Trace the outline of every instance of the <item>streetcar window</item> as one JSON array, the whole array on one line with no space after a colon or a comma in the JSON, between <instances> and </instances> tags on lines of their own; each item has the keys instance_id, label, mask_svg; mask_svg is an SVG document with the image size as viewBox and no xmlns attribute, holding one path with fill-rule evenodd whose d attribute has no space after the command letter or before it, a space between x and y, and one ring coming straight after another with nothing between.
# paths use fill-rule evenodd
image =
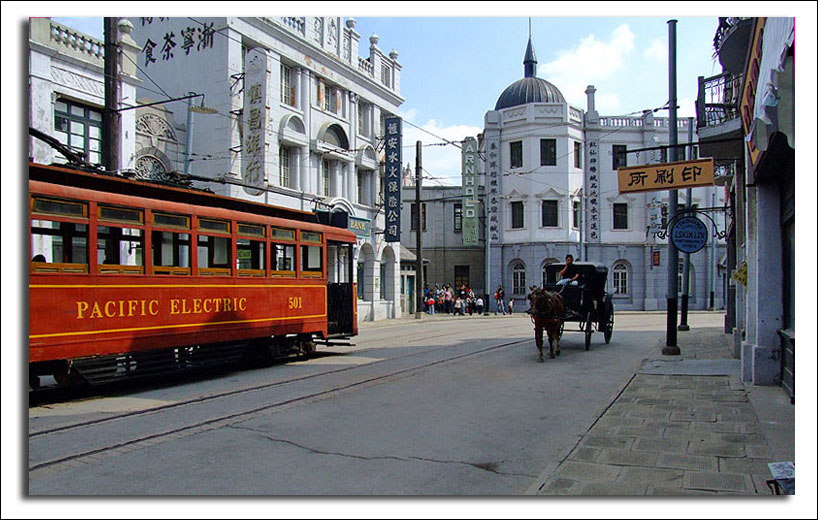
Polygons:
<instances>
[{"instance_id":1,"label":"streetcar window","mask_svg":"<svg viewBox=\"0 0 818 520\"><path fill-rule=\"evenodd\" d=\"M321 233L301 231L301 238L302 242L322 243L322 237Z\"/></svg>"},{"instance_id":2,"label":"streetcar window","mask_svg":"<svg viewBox=\"0 0 818 520\"><path fill-rule=\"evenodd\" d=\"M143 255L144 237L141 229L110 226L97 226L97 259L101 273L141 273L144 264Z\"/></svg>"},{"instance_id":3,"label":"streetcar window","mask_svg":"<svg viewBox=\"0 0 818 520\"><path fill-rule=\"evenodd\" d=\"M231 247L232 243L230 237L220 237L200 235L198 238L197 250L199 274L206 276L229 276L231 273Z\"/></svg>"},{"instance_id":4,"label":"streetcar window","mask_svg":"<svg viewBox=\"0 0 818 520\"><path fill-rule=\"evenodd\" d=\"M301 245L301 265L302 273L306 276L320 276L322 269L322 248L319 246L313 246Z\"/></svg>"},{"instance_id":5,"label":"streetcar window","mask_svg":"<svg viewBox=\"0 0 818 520\"><path fill-rule=\"evenodd\" d=\"M239 223L238 222L237 227L238 234L247 236L258 237L265 237L265 230L264 226Z\"/></svg>"},{"instance_id":6,"label":"streetcar window","mask_svg":"<svg viewBox=\"0 0 818 520\"><path fill-rule=\"evenodd\" d=\"M41 198L37 197L32 197L32 212L77 217L87 217L88 213L88 205L83 203L68 201Z\"/></svg>"},{"instance_id":7,"label":"streetcar window","mask_svg":"<svg viewBox=\"0 0 818 520\"><path fill-rule=\"evenodd\" d=\"M190 235L185 233L179 233L156 231L152 231L152 246L153 270L154 274L183 275L190 275L191 257Z\"/></svg>"},{"instance_id":8,"label":"streetcar window","mask_svg":"<svg viewBox=\"0 0 818 520\"><path fill-rule=\"evenodd\" d=\"M163 227L168 227L188 229L190 228L190 220L188 216L153 212L153 222L154 226Z\"/></svg>"},{"instance_id":9,"label":"streetcar window","mask_svg":"<svg viewBox=\"0 0 818 520\"><path fill-rule=\"evenodd\" d=\"M266 243L259 241L243 239L237 239L237 257L236 262L239 276L264 276L266 267L265 256Z\"/></svg>"},{"instance_id":10,"label":"streetcar window","mask_svg":"<svg viewBox=\"0 0 818 520\"><path fill-rule=\"evenodd\" d=\"M35 265L32 266L33 270L43 272L88 272L88 252L87 248L88 240L88 225L80 224L34 219L31 222L31 254ZM60 265L41 265L46 263Z\"/></svg>"},{"instance_id":11,"label":"streetcar window","mask_svg":"<svg viewBox=\"0 0 818 520\"><path fill-rule=\"evenodd\" d=\"M230 233L230 223L225 221L221 221L199 218L199 229L207 231L213 231L217 232Z\"/></svg>"},{"instance_id":12,"label":"streetcar window","mask_svg":"<svg viewBox=\"0 0 818 520\"><path fill-rule=\"evenodd\" d=\"M295 231L286 229L272 227L271 230L271 237L275 239L291 240L294 241L295 239Z\"/></svg>"},{"instance_id":13,"label":"streetcar window","mask_svg":"<svg viewBox=\"0 0 818 520\"><path fill-rule=\"evenodd\" d=\"M126 222L140 224L143 222L143 213L141 210L130 208L103 206L99 206L99 217L104 220Z\"/></svg>"},{"instance_id":14,"label":"streetcar window","mask_svg":"<svg viewBox=\"0 0 818 520\"><path fill-rule=\"evenodd\" d=\"M295 245L275 244L271 244L272 267L273 275L276 276L295 276Z\"/></svg>"}]
</instances>

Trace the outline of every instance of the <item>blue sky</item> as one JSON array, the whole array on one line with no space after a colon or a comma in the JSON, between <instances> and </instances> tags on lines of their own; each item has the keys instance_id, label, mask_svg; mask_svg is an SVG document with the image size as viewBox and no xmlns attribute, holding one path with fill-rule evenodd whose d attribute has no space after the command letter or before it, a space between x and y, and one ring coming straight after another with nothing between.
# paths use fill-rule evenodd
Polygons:
<instances>
[{"instance_id":1,"label":"blue sky","mask_svg":"<svg viewBox=\"0 0 818 520\"><path fill-rule=\"evenodd\" d=\"M571 104L586 109L585 89L590 83L596 87L597 110L604 115L622 115L663 106L668 98L668 19L677 19L677 52L679 117L693 116L698 76L712 76L721 70L713 55L712 40L717 24L716 16L611 17L531 16L532 41L538 60L538 75L556 85ZM404 119L438 136L457 141L480 132L486 111L491 109L504 88L523 76L523 57L528 38L528 16L487 16L387 17L354 16L357 21L356 30L361 35L360 55L368 56L369 37L375 32L380 38L378 45L383 52L397 50L402 67L401 94L406 99L399 112ZM451 146L424 148L424 167L439 183L450 184L459 181L459 151ZM55 17L58 21L98 37L102 36L102 18L71 18ZM410 125L405 125L404 144L414 144L417 139L429 144L441 141ZM406 149L404 162L414 163L414 149ZM667 110L657 114L667 116Z\"/></svg>"}]
</instances>

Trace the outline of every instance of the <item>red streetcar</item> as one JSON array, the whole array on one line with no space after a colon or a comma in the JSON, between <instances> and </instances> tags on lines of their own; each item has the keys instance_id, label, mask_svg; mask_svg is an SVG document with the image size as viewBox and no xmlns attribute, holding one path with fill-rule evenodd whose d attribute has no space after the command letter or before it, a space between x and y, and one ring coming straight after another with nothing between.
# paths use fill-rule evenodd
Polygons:
<instances>
[{"instance_id":1,"label":"red streetcar","mask_svg":"<svg viewBox=\"0 0 818 520\"><path fill-rule=\"evenodd\" d=\"M315 349L315 340L357 335L356 299L351 266L356 235L346 229L321 224L316 214L266 205L198 191L84 172L68 168L29 163L30 270L29 275L29 369L31 386L36 388L42 375L52 375L62 384L79 378L96 383L215 363L233 362L245 356L274 357L296 352L306 355Z\"/></svg>"}]
</instances>

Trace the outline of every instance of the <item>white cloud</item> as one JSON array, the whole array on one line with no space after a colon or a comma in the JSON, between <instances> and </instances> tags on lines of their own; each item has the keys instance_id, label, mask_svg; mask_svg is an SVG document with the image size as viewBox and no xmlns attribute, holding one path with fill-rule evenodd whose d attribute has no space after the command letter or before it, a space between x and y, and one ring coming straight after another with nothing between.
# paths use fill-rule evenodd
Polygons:
<instances>
[{"instance_id":1,"label":"white cloud","mask_svg":"<svg viewBox=\"0 0 818 520\"><path fill-rule=\"evenodd\" d=\"M619 95L615 93L609 93L603 92L595 94L595 107L598 113L602 115L613 114L617 114L621 112L621 101Z\"/></svg>"},{"instance_id":2,"label":"white cloud","mask_svg":"<svg viewBox=\"0 0 818 520\"><path fill-rule=\"evenodd\" d=\"M658 38L654 38L648 46L647 46L643 52L643 57L650 59L667 61L668 55L668 48L666 42Z\"/></svg>"},{"instance_id":3,"label":"white cloud","mask_svg":"<svg viewBox=\"0 0 818 520\"><path fill-rule=\"evenodd\" d=\"M424 171L424 177L429 176L433 177L424 182L424 186L445 185L459 185L461 172L461 152L459 148L449 144L438 146L427 146L439 143L445 143L444 139L453 142L458 143L468 136L477 137L478 133L482 132L482 128L465 125L455 125L443 126L433 118L422 124L415 123L410 117L405 117L403 127L403 149L402 160L404 168L408 162L414 172L415 164L416 141L422 141L422 164ZM410 109L405 114L416 114L416 110ZM423 131L407 123L411 122L423 129Z\"/></svg>"},{"instance_id":4,"label":"white cloud","mask_svg":"<svg viewBox=\"0 0 818 520\"><path fill-rule=\"evenodd\" d=\"M635 36L626 23L615 28L608 41L599 40L594 34L590 34L573 47L567 50L558 51L558 58L542 65L540 75L558 87L571 105L585 106L584 92L588 84L609 78L618 72L623 71L627 55L633 50Z\"/></svg>"}]
</instances>

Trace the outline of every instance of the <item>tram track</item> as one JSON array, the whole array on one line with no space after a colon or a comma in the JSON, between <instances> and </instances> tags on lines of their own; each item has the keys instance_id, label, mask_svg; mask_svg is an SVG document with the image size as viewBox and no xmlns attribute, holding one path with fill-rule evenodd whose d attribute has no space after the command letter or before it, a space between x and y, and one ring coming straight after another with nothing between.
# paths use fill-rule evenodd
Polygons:
<instances>
[{"instance_id":1,"label":"tram track","mask_svg":"<svg viewBox=\"0 0 818 520\"><path fill-rule=\"evenodd\" d=\"M87 459L96 459L109 453L126 451L161 441L243 421L257 414L261 414L359 387L378 383L443 364L457 361L532 341L527 338L493 345L481 349L462 351L456 354L401 367L407 360L422 356L435 358L440 352L450 347L438 347L419 352L392 357L363 365L350 366L261 385L206 396L97 419L40 430L29 434L29 449L39 453L51 441L73 435L72 443L85 445L76 450L62 451L29 463L29 472L56 467ZM279 389L320 377L326 379L325 387L316 390L274 397L274 401L257 406L244 402L241 398L252 393ZM144 418L178 411L186 408L185 415L205 415L173 428L158 430L156 426L145 425ZM231 413L214 414L198 408L220 399L226 401L235 399L240 401L234 405L224 402L228 409L245 408ZM131 438L122 439L121 434L113 434L105 428L130 420L137 420L137 424L127 425L120 430L136 432ZM433 337L438 339L447 335L463 335L459 333L427 335L411 339L409 344ZM351 381L333 382L333 378L343 378L347 373L356 371L363 372ZM389 362L396 363L400 367L383 368ZM361 354L379 347L374 347L354 353ZM159 426L171 422L158 419ZM36 453L35 458L46 454Z\"/></svg>"},{"instance_id":2,"label":"tram track","mask_svg":"<svg viewBox=\"0 0 818 520\"><path fill-rule=\"evenodd\" d=\"M192 403L215 399L239 393L250 392L307 379L329 373L325 372L277 382L254 386L206 396L202 396L198 398L156 407L82 423L67 425L46 430L37 430L30 432L29 437L41 435L94 423L113 420L125 416L143 414ZM54 387L31 391L29 397L29 408L54 404L70 401L72 388ZM438 333L431 335L427 334L416 338L416 334L401 335L401 339L413 338L405 342L407 346L424 340L445 338L462 334L460 331L451 333ZM355 355L365 354L369 351L385 348L381 346L372 346L354 352ZM381 341L395 336L387 335L369 338L365 341ZM317 353L315 357L338 355L331 351L322 350ZM502 327L497 327L492 330L502 330L516 327L509 325ZM416 353L390 358L397 359L418 355ZM346 367L335 371L343 371L357 367ZM88 395L86 397L110 397L104 394L100 396ZM379 363L386 360L379 360L372 363ZM59 399L68 395L69 399ZM128 384L126 380L119 384ZM47 396L50 391L50 401ZM132 383L138 384L137 380ZM281 359L286 363L286 359Z\"/></svg>"}]
</instances>

